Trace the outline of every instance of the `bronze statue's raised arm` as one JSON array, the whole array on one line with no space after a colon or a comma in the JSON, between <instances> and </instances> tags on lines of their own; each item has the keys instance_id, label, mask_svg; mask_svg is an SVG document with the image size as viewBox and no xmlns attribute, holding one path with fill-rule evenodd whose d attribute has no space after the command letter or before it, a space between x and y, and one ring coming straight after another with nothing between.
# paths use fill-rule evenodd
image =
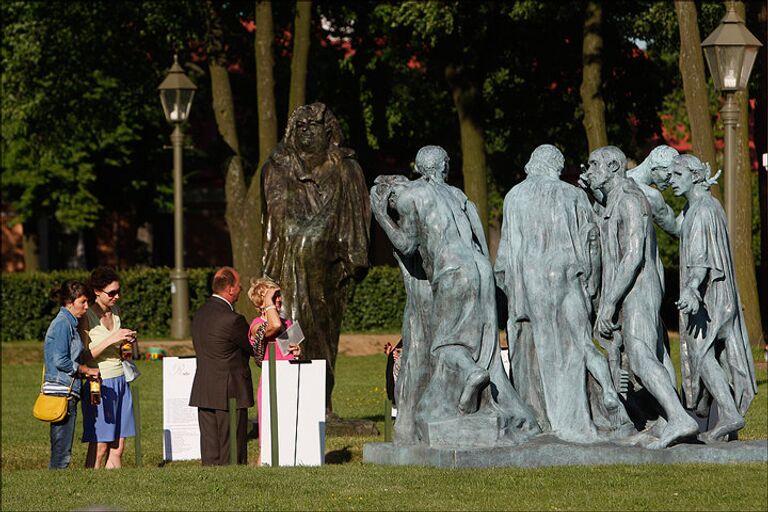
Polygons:
<instances>
[{"instance_id":1,"label":"bronze statue's raised arm","mask_svg":"<svg viewBox=\"0 0 768 512\"><path fill-rule=\"evenodd\" d=\"M407 256L413 254L416 250L418 246L417 239L415 235L415 227L413 221L409 217L413 213L407 209L397 209L399 216L399 224L394 221L390 216L387 210L390 205L390 198L395 199L394 192L389 183L377 183L371 190L371 199L372 213L377 220L397 251Z\"/></svg>"}]
</instances>

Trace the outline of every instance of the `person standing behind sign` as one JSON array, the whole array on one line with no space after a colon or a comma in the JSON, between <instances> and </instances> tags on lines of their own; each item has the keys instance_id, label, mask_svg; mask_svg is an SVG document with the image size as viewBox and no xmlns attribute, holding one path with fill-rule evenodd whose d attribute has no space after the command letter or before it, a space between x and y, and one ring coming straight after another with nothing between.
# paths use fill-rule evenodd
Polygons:
<instances>
[{"instance_id":1,"label":"person standing behind sign","mask_svg":"<svg viewBox=\"0 0 768 512\"><path fill-rule=\"evenodd\" d=\"M282 298L279 285L271 279L266 277L253 280L247 294L250 300L260 313L250 325L249 338L257 364L261 367L262 361L269 359L266 348L268 343L275 343L276 336L293 324L292 320L282 320L279 315L282 305ZM278 344L275 344L275 354L276 360L291 360L299 357L301 353L300 345L289 344L289 354L283 354ZM257 395L259 426L259 438L261 439L262 416L261 412L262 396L262 387L260 378ZM261 454L258 455L257 466L261 461Z\"/></svg>"},{"instance_id":2,"label":"person standing behind sign","mask_svg":"<svg viewBox=\"0 0 768 512\"><path fill-rule=\"evenodd\" d=\"M121 295L120 278L111 267L97 267L91 274L88 284L92 300L86 313L80 321L81 336L88 342L87 347L92 353L93 359L87 366L100 369L101 381L101 401L97 405L88 400L83 400L83 442L89 443L86 467L103 468L120 468L126 438L135 436L132 396L123 369L120 345L124 342L134 343L136 332L122 327L120 315L116 304ZM94 354L96 347L106 346L99 354Z\"/></svg>"},{"instance_id":3,"label":"person standing behind sign","mask_svg":"<svg viewBox=\"0 0 768 512\"><path fill-rule=\"evenodd\" d=\"M254 405L253 392L249 360L251 353L251 346L248 340L249 327L244 317L234 311L233 304L238 300L241 290L240 276L236 270L230 267L222 267L215 273L212 284L213 294L195 314L192 323L192 339L197 358L197 368L192 387L189 405L198 408L198 418L201 440L202 465L225 465L229 463L229 433L228 398L235 398L237 410L237 462L244 465L247 461L247 409Z\"/></svg>"}]
</instances>

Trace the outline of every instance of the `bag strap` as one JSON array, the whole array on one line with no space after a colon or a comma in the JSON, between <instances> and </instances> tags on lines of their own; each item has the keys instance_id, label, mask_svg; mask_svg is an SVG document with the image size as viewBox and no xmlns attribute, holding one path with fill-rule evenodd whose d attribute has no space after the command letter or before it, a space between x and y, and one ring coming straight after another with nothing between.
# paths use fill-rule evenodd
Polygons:
<instances>
[{"instance_id":1,"label":"bag strap","mask_svg":"<svg viewBox=\"0 0 768 512\"><path fill-rule=\"evenodd\" d=\"M41 381L40 394L44 394L43 392L44 386L45 364L44 362L42 370ZM68 389L68 395L71 395L71 392L76 376L72 378L72 381Z\"/></svg>"}]
</instances>

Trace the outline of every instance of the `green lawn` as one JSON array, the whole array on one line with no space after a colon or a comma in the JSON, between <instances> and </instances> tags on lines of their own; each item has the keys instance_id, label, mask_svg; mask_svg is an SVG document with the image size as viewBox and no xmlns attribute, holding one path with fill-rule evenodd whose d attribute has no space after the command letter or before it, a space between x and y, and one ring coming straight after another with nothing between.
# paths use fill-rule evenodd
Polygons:
<instances>
[{"instance_id":1,"label":"green lawn","mask_svg":"<svg viewBox=\"0 0 768 512\"><path fill-rule=\"evenodd\" d=\"M82 429L78 428L70 471L48 472L48 425L34 419L30 411L39 385L40 363L18 355L35 351L36 344L3 344L2 373L2 510L73 510L97 505L129 510L330 509L378 510L405 509L442 510L536 510L585 509L614 510L768 510L768 469L763 464L575 467L570 468L454 470L429 468L369 466L361 463L362 444L383 438L327 438L328 465L321 468L258 468L251 466L202 469L198 462L176 462L162 465L162 444L161 363L140 361L141 380L143 468L135 468L134 445L130 441L124 458L125 470L96 472L82 469L85 447L78 441ZM339 358L334 408L342 417L374 419L383 432L384 355ZM742 439L765 439L768 435L768 387L765 368L758 369L759 393L749 412ZM257 440L249 441L249 460L256 461Z\"/></svg>"}]
</instances>

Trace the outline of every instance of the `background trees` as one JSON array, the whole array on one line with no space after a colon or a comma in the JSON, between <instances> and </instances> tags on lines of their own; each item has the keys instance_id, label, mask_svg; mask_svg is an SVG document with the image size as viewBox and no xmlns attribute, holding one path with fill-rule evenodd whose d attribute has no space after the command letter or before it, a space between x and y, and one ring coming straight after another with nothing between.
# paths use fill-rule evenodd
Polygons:
<instances>
[{"instance_id":1,"label":"background trees","mask_svg":"<svg viewBox=\"0 0 768 512\"><path fill-rule=\"evenodd\" d=\"M606 142L620 146L633 161L640 161L657 144L666 142L683 151L692 151L716 165L719 155L718 98L707 82L697 41L715 27L725 11L721 1L673 2L642 0L432 2L292 2L195 0L187 2L57 2L11 1L3 3L2 80L2 201L32 235L40 218L64 232L81 233L88 266L105 258L93 233L116 219L129 226L121 231L118 263L164 263L162 254L145 260L137 258L136 225L157 223L158 213L170 210L170 155L164 151L168 132L158 106L156 88L176 51L199 88L188 130L192 149L187 152L187 189L210 195L225 216L232 260L247 276L259 274L261 245L258 169L279 139L291 110L298 104L322 100L334 110L371 183L378 173L407 172L419 146L439 143L451 154L453 171L449 179L477 203L486 221L493 249L504 193L521 179L530 152L544 141L558 145L566 155L566 179L574 179L591 146ZM676 242L659 233L666 267L677 265ZM745 3L749 29L760 36L757 2ZM764 59L759 58L749 97L765 101L756 88L765 75ZM373 261L386 261L389 245L374 236ZM755 153L745 156L744 177L755 173ZM765 114L746 106L760 127ZM595 127L599 136L591 143L585 126ZM592 44L597 36L603 42L599 53ZM592 100L603 103L593 116Z\"/></svg>"}]
</instances>

